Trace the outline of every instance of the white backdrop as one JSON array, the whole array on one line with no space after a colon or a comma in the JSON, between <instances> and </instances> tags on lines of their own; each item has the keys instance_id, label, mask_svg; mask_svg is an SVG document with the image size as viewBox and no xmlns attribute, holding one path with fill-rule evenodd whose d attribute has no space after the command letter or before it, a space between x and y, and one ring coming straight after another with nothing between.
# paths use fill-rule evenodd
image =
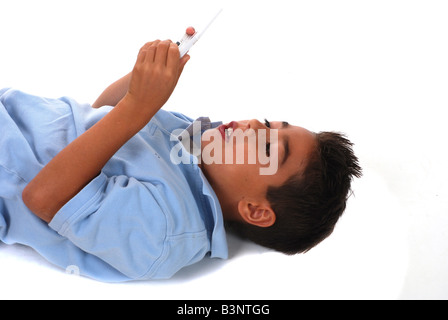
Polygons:
<instances>
[{"instance_id":1,"label":"white backdrop","mask_svg":"<svg viewBox=\"0 0 448 320\"><path fill-rule=\"evenodd\" d=\"M206 261L186 269L169 281L105 284L66 274L45 261L29 248L0 244L0 299L15 298L250 299L448 299L448 204L446 135L444 127L446 116L441 114L448 105L448 3L444 1L359 1L257 1L253 0L199 1L120 1L106 0L46 1L1 0L0 87L12 87L38 95L50 97L70 96L81 102L93 102L105 87L132 69L138 50L145 42L159 38L178 40L189 25L201 28L221 7L225 10L190 53L192 57L172 97L164 108L185 113L193 118L204 115L223 122L252 118L288 121L315 131L332 130L346 132L354 144L364 170L364 176L353 184L355 194L349 201L347 210L332 236L307 254L288 257L230 237L229 242L231 259L227 261Z\"/></svg>"}]
</instances>

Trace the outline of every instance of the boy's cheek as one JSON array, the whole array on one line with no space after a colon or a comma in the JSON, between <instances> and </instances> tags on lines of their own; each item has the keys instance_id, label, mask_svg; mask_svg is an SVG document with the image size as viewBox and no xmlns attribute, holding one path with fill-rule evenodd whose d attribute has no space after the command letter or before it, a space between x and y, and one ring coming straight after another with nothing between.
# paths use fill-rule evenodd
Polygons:
<instances>
[{"instance_id":1,"label":"boy's cheek","mask_svg":"<svg viewBox=\"0 0 448 320\"><path fill-rule=\"evenodd\" d=\"M252 144L247 142L248 139L236 139L236 138L229 142L225 142L222 138L218 130L209 130L204 133L201 140L201 154L202 162L208 165L219 165L223 172L233 172L236 174L244 173L244 171L258 171L259 167L263 165L267 168L266 160L263 162L260 161L260 156L265 155L266 149L258 150L256 141L254 138Z\"/></svg>"}]
</instances>

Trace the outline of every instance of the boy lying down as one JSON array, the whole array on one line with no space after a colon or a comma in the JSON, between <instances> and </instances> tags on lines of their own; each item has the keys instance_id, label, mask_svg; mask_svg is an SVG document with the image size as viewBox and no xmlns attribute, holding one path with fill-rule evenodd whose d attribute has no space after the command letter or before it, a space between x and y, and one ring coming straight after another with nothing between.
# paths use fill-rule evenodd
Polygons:
<instances>
[{"instance_id":1,"label":"boy lying down","mask_svg":"<svg viewBox=\"0 0 448 320\"><path fill-rule=\"evenodd\" d=\"M63 268L74 267L83 275L106 282L169 278L182 268L197 262L207 256L226 259L228 255L226 242L225 223L243 237L263 246L288 254L306 252L331 234L346 205L352 179L362 174L351 144L343 135L332 132L314 133L286 122L248 120L221 124L202 117L196 121L178 113L160 110L173 92L189 56L179 59L179 47L170 41L157 41L146 43L140 50L133 71L107 88L93 105L82 105L69 98L51 99L41 98L10 89L0 89L0 240L7 244L19 243L33 248L51 262Z\"/></svg>"}]
</instances>

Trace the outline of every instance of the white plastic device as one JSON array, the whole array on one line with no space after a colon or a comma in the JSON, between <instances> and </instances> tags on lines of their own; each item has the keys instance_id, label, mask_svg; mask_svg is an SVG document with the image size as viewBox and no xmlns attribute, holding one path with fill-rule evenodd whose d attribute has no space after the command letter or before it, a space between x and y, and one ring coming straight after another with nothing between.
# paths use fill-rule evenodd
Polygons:
<instances>
[{"instance_id":1,"label":"white plastic device","mask_svg":"<svg viewBox=\"0 0 448 320\"><path fill-rule=\"evenodd\" d=\"M176 43L179 45L180 57L181 59L191 48L201 37L222 11L223 10L222 8L206 26L201 32L196 32L192 35L185 34L181 40Z\"/></svg>"}]
</instances>

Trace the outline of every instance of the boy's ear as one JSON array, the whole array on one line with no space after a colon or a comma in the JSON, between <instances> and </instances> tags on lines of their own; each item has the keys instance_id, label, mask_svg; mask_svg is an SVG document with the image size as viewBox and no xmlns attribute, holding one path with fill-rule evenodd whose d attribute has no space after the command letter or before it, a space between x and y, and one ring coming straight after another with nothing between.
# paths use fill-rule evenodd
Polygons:
<instances>
[{"instance_id":1,"label":"boy's ear","mask_svg":"<svg viewBox=\"0 0 448 320\"><path fill-rule=\"evenodd\" d=\"M241 217L248 223L256 226L263 227L270 227L275 223L276 217L275 213L267 201L259 203L251 201L244 200L240 200L238 204L238 210Z\"/></svg>"}]
</instances>

